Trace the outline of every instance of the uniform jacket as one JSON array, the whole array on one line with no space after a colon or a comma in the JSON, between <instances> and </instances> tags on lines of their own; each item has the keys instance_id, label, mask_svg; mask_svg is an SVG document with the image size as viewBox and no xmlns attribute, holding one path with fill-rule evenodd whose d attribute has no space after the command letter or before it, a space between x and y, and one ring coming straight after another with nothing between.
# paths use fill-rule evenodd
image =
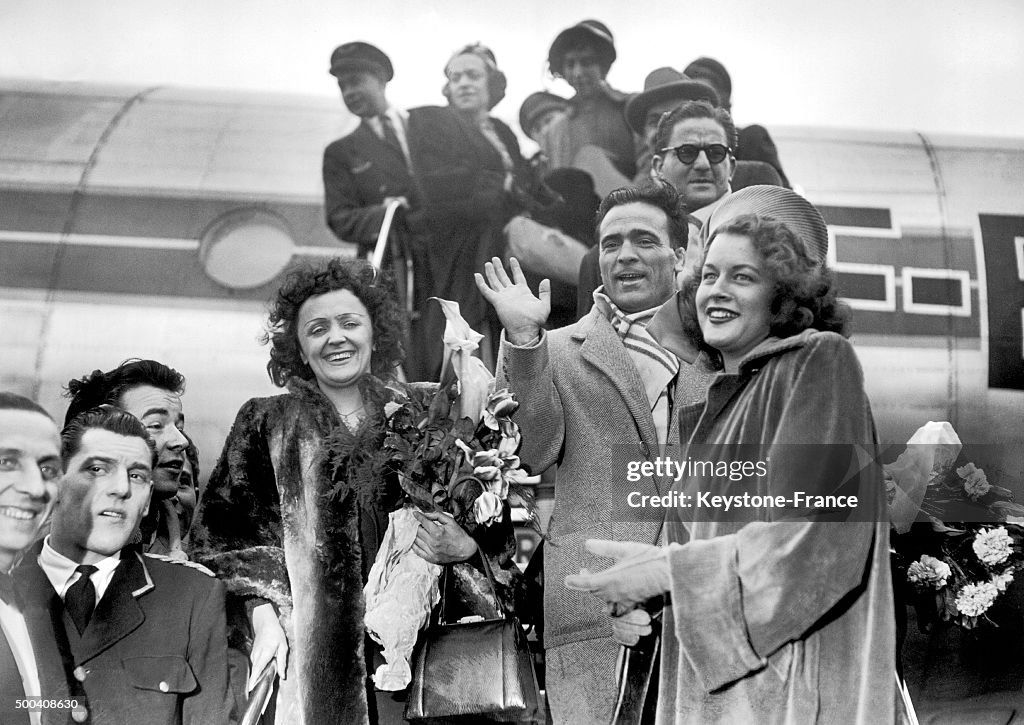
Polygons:
<instances>
[{"instance_id":1,"label":"uniform jacket","mask_svg":"<svg viewBox=\"0 0 1024 725\"><path fill-rule=\"evenodd\" d=\"M498 375L521 402L516 415L524 435L520 458L536 474L557 463L554 510L549 524L544 563L545 647L610 636L611 628L601 602L590 594L565 588L564 577L585 567L597 571L610 564L584 551L583 542L591 538L653 543L661 526L658 519L642 522L615 521L614 509L632 490L647 494L666 493L668 482L648 477L631 484L613 470L613 453L618 445L621 454L629 446L628 455L652 458L660 455L655 424L640 376L623 343L606 318L595 308L576 324L543 334L537 347L517 347L502 341ZM674 392L675 405L700 400L709 375L682 363ZM669 432L669 443L678 440L675 418Z\"/></svg>"},{"instance_id":2,"label":"uniform jacket","mask_svg":"<svg viewBox=\"0 0 1024 725\"><path fill-rule=\"evenodd\" d=\"M735 482L724 476L683 479L680 491L787 495L796 490L822 491L843 480L844 493L860 493L862 506L855 515L824 514L820 509L795 513L763 508L688 522L688 510L680 510L675 523L669 521L672 605L666 613L658 707L659 723L885 723L894 720L894 619L888 548L888 526L880 468L855 450L870 450L877 439L859 364L850 343L835 333L808 330L791 338L766 340L742 360L739 375L720 375L709 385L707 402L680 409L680 434L691 442L686 454L710 460L738 460L739 444L755 444L759 456L770 461L767 476ZM797 456L788 444L822 444L800 447Z\"/></svg>"},{"instance_id":3,"label":"uniform jacket","mask_svg":"<svg viewBox=\"0 0 1024 725\"><path fill-rule=\"evenodd\" d=\"M133 548L125 549L108 588L98 603L84 633L80 636L37 560L41 544L37 545L14 572L26 602L26 617L34 641L46 638L59 644L72 696L85 692L92 723L99 725L180 725L222 725L235 721L228 681L224 586L215 579L188 566L144 556Z\"/></svg>"},{"instance_id":4,"label":"uniform jacket","mask_svg":"<svg viewBox=\"0 0 1024 725\"><path fill-rule=\"evenodd\" d=\"M414 205L416 200L412 179L405 159L402 153L378 137L366 122L362 121L354 132L327 145L323 157L323 176L326 220L328 225L339 239L359 244L361 250L372 250L380 230L384 215L383 200L387 197L404 196Z\"/></svg>"}]
</instances>

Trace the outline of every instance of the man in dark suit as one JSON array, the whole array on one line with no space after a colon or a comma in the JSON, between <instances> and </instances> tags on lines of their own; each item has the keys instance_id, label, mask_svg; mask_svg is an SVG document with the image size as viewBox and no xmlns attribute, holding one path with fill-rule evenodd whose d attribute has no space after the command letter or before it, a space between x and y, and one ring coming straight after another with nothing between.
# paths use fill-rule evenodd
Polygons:
<instances>
[{"instance_id":1,"label":"man in dark suit","mask_svg":"<svg viewBox=\"0 0 1024 725\"><path fill-rule=\"evenodd\" d=\"M49 535L28 553L14 574L26 601L26 620L32 633L48 633L56 640L71 676L71 696L84 696L93 723L193 725L220 725L234 721L232 696L229 692L223 585L207 573L187 565L142 555L137 547L127 545L149 506L156 452L144 426L137 418L110 405L79 414L62 431L61 452L66 472L60 486Z\"/></svg>"},{"instance_id":2,"label":"man in dark suit","mask_svg":"<svg viewBox=\"0 0 1024 725\"><path fill-rule=\"evenodd\" d=\"M35 725L67 722L67 710L50 709L30 712L25 708L29 699L67 700L68 692L60 657L52 637L33 641L27 626L23 602L8 571L33 541L52 508L62 470L57 426L47 412L29 399L12 393L0 392L0 721L6 725Z\"/></svg>"},{"instance_id":3,"label":"man in dark suit","mask_svg":"<svg viewBox=\"0 0 1024 725\"><path fill-rule=\"evenodd\" d=\"M387 204L398 199L407 208L412 201L413 185L409 169L409 151L406 139L407 114L388 103L385 93L386 84L394 77L390 58L374 46L360 41L340 45L332 54L330 72L336 79L344 101L349 110L361 119L359 126L350 134L331 143L325 150L323 160L326 222L339 239L358 244L360 256L372 252L383 221Z\"/></svg>"}]
</instances>

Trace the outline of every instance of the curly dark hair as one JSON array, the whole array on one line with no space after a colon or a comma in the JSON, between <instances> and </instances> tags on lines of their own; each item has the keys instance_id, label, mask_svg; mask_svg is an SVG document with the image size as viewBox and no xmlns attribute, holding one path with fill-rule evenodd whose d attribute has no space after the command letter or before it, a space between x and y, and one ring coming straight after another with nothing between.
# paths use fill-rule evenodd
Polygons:
<instances>
[{"instance_id":1,"label":"curly dark hair","mask_svg":"<svg viewBox=\"0 0 1024 725\"><path fill-rule=\"evenodd\" d=\"M319 265L303 264L290 270L270 306L268 329L261 341L271 344L270 359L267 366L268 374L275 385L283 387L292 376L311 381L315 377L309 366L302 361L295 327L300 308L309 298L342 289L350 290L368 310L372 323L374 346L371 362L371 371L380 378L394 378L396 368L404 361L403 341L405 332L405 320L389 277L364 260L333 258Z\"/></svg>"},{"instance_id":2,"label":"curly dark hair","mask_svg":"<svg viewBox=\"0 0 1024 725\"><path fill-rule=\"evenodd\" d=\"M838 299L838 291L831 271L819 263L809 251L802 238L787 225L770 217L744 213L717 228L704 249L705 259L715 239L722 234L728 233L749 238L764 262L765 273L774 286L770 307L769 334L779 338L791 337L807 329L836 332L848 338L850 331L850 308ZM683 286L680 308L684 329L714 361L719 352L705 343L698 322L695 296L701 281L698 275L687 279Z\"/></svg>"},{"instance_id":3,"label":"curly dark hair","mask_svg":"<svg viewBox=\"0 0 1024 725\"><path fill-rule=\"evenodd\" d=\"M66 388L66 397L71 398L65 418L65 426L79 414L105 404L118 405L122 394L131 388L147 385L181 395L185 389L185 377L172 368L157 361L134 358L122 362L118 367L106 372L97 369L85 376L69 381Z\"/></svg>"}]
</instances>

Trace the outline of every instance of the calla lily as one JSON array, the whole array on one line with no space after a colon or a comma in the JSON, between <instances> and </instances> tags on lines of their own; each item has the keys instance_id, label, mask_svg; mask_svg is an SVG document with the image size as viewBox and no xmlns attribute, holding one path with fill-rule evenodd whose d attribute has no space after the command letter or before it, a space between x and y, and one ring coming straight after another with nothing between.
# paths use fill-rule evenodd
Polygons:
<instances>
[{"instance_id":1,"label":"calla lily","mask_svg":"<svg viewBox=\"0 0 1024 725\"><path fill-rule=\"evenodd\" d=\"M480 421L482 412L493 384L493 376L479 358L473 356L483 338L481 334L472 329L462 316L458 303L438 298L430 298L440 303L446 322L443 340L446 347L445 356L445 365L451 362L459 381L459 398L453 410L454 420L468 417L476 426Z\"/></svg>"}]
</instances>

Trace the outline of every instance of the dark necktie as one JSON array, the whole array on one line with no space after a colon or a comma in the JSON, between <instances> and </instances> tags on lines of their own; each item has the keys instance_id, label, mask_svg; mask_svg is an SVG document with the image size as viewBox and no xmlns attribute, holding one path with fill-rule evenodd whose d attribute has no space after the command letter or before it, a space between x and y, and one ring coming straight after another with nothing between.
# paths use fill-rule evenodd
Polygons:
<instances>
[{"instance_id":1,"label":"dark necktie","mask_svg":"<svg viewBox=\"0 0 1024 725\"><path fill-rule=\"evenodd\" d=\"M96 591L90 577L94 573L98 571L97 567L90 565L79 565L75 570L82 575L67 591L65 597L65 608L70 615L79 633L81 635L88 623L96 603Z\"/></svg>"},{"instance_id":2,"label":"dark necktie","mask_svg":"<svg viewBox=\"0 0 1024 725\"><path fill-rule=\"evenodd\" d=\"M391 119L386 113L379 116L383 132L385 142L404 156L405 155Z\"/></svg>"}]
</instances>

